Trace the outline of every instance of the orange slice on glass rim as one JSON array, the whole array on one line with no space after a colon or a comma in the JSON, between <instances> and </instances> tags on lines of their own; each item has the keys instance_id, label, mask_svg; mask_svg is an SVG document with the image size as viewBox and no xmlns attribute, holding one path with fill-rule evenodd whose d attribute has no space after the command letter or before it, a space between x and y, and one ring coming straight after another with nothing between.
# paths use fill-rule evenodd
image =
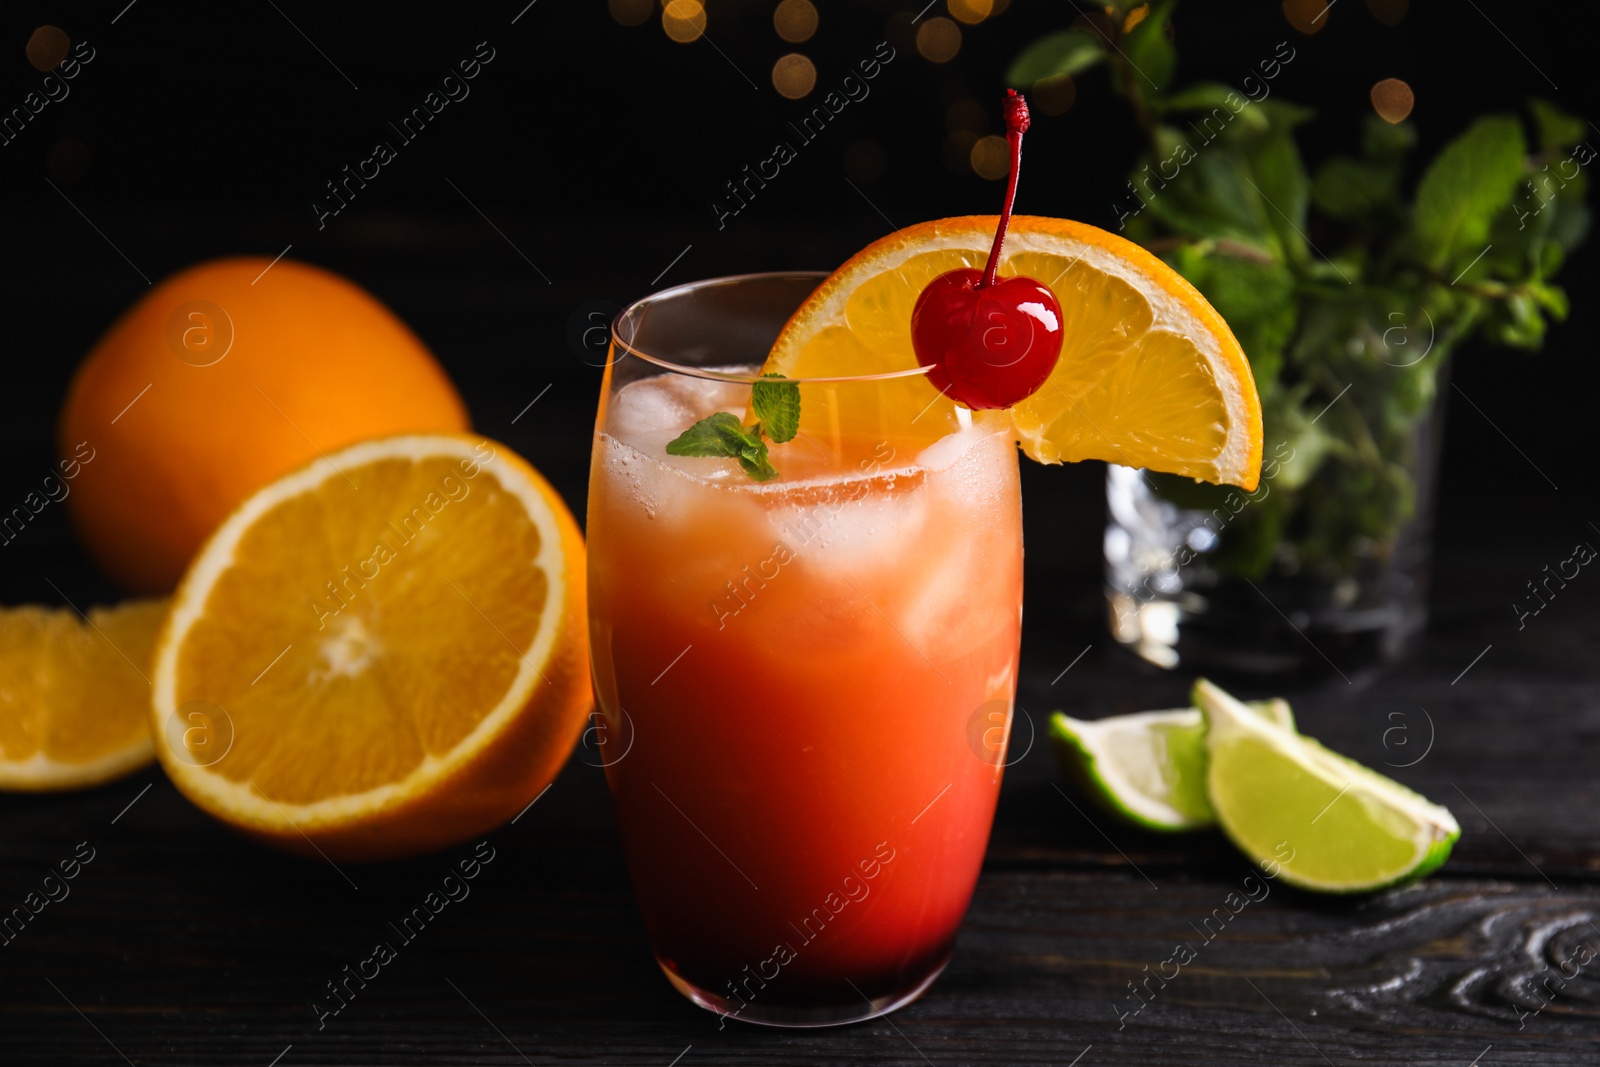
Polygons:
<instances>
[{"instance_id":1,"label":"orange slice on glass rim","mask_svg":"<svg viewBox=\"0 0 1600 1067\"><path fill-rule=\"evenodd\" d=\"M1255 489L1262 451L1261 407L1248 360L1220 314L1179 274L1149 251L1101 229L1066 219L1013 215L997 275L1027 275L1051 287L1062 306L1064 339L1060 360L1042 388L1009 409L1016 436L1029 457L1047 464L1095 459ZM775 343L761 372L800 378L885 374L917 367L909 326L917 297L931 280L948 270L985 266L999 217L966 216L919 223L872 243L831 274L792 316ZM954 405L919 374L861 387L835 387L802 411L802 428L823 418L864 423L863 432L937 435L958 424Z\"/></svg>"}]
</instances>

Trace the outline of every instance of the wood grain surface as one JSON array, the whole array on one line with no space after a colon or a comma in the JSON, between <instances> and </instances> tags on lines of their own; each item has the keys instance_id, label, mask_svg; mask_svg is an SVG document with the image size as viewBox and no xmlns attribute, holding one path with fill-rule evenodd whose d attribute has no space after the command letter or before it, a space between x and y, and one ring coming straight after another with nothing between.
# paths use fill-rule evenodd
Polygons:
<instances>
[{"instance_id":1,"label":"wood grain surface","mask_svg":"<svg viewBox=\"0 0 1600 1067\"><path fill-rule=\"evenodd\" d=\"M1426 882L1369 897L1328 900L1260 881L1241 857L1214 835L1159 837L1115 828L1066 788L1039 742L1008 773L986 865L952 965L922 1001L886 1019L820 1032L726 1026L673 993L652 962L626 877L601 772L577 756L542 801L487 839L495 852L465 898L448 906L336 1015L325 991L437 883L468 845L407 863L347 868L281 856L234 836L187 804L153 768L87 794L0 798L0 905L17 906L60 861L92 848L65 898L49 904L0 948L0 1063L281 1064L929 1064L1586 1064L1600 1063L1600 824L1595 774L1600 700L1593 646L1600 615L1576 600L1540 634L1521 634L1473 594L1485 574L1518 561L1447 561L1435 630L1419 659L1396 672L1293 694L1302 729L1451 806L1465 830L1453 859ZM1046 607L1028 639L1014 754L1056 705L1090 716L1176 702L1186 679L1146 672ZM1224 900L1245 886L1258 898L1232 913ZM1181 967L1171 962L1180 943L1194 956Z\"/></svg>"}]
</instances>

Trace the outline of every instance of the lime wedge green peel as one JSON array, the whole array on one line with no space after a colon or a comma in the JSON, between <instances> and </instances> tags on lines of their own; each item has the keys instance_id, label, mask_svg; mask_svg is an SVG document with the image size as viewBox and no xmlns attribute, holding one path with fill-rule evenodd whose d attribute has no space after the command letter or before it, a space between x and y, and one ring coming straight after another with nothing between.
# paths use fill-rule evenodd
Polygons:
<instances>
[{"instance_id":1,"label":"lime wedge green peel","mask_svg":"<svg viewBox=\"0 0 1600 1067\"><path fill-rule=\"evenodd\" d=\"M1382 888L1427 874L1444 863L1461 830L1450 812L1394 781L1266 719L1210 682L1199 680L1192 694L1205 719L1206 792L1218 823L1230 840L1270 875L1302 888L1326 893L1356 893Z\"/></svg>"},{"instance_id":2,"label":"lime wedge green peel","mask_svg":"<svg viewBox=\"0 0 1600 1067\"><path fill-rule=\"evenodd\" d=\"M1097 805L1112 815L1146 829L1166 832L1196 830L1216 823L1206 792L1205 724L1201 712L1193 707L1116 716L1095 721L1076 720L1058 711L1051 717L1050 732L1059 760L1066 772ZM1249 711L1290 731L1295 728L1288 702L1276 699L1245 705Z\"/></svg>"}]
</instances>

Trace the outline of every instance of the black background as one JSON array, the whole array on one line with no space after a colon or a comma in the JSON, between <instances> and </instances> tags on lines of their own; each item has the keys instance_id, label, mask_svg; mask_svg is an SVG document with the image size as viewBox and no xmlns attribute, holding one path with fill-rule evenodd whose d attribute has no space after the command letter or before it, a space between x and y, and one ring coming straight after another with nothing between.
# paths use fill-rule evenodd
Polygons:
<instances>
[{"instance_id":1,"label":"black background","mask_svg":"<svg viewBox=\"0 0 1600 1067\"><path fill-rule=\"evenodd\" d=\"M1003 70L1026 43L1072 21L1073 4L1020 1L964 34L960 54L943 66L918 57L906 29L918 9L899 3L824 4L816 36L797 46L777 37L769 3L711 3L706 39L679 45L653 19L624 28L597 2L418 5L199 5L139 0L128 9L11 2L0 7L0 100L17 104L43 77L26 63L23 46L36 26L50 22L96 50L64 101L50 104L0 155L5 356L0 396L0 500L23 497L51 461L51 426L73 367L115 316L164 275L216 254L282 252L340 270L372 290L423 336L465 393L477 428L522 450L583 514L588 434L600 374L573 353L568 331L575 314L697 277L783 268L829 269L895 224L997 208L1001 185L947 166L947 108L960 100L980 103L997 133ZM1482 111L1514 109L1538 94L1582 115L1593 98L1589 39L1533 4L1416 4L1397 27L1384 26L1359 0L1342 0L1313 37L1296 33L1276 4L1185 4L1175 16L1181 78L1238 82L1287 39L1297 54L1272 84L1275 94L1319 109L1302 140L1312 161L1352 145L1374 81L1401 76L1416 90L1414 116L1426 156ZM1567 265L1574 314L1537 356L1471 347L1461 353L1450 398L1439 542L1442 553L1502 537L1564 553L1595 510L1585 436L1593 403L1590 366L1595 253L1585 250ZM1019 209L1115 227L1114 204L1140 141L1124 104L1092 70L1065 115L1039 115L1028 142ZM1085 619L1095 612L1101 476L1097 468L1028 470L1030 573L1046 571L1059 596L1030 598L1037 610L1070 600ZM310 204L345 165L356 165L388 128L483 40L495 51L463 100L451 104L322 230ZM40 568L57 565L56 584L94 599L114 593L71 555L61 509L53 507L3 552L0 596L55 601ZM898 55L813 143L799 145L786 128L886 38ZM710 200L780 137L797 143L799 157L720 230ZM791 50L815 59L819 88L808 101L785 101L771 89L771 64ZM846 153L865 140L881 148L882 173L847 181ZM547 383L552 389L516 426L510 422Z\"/></svg>"}]
</instances>

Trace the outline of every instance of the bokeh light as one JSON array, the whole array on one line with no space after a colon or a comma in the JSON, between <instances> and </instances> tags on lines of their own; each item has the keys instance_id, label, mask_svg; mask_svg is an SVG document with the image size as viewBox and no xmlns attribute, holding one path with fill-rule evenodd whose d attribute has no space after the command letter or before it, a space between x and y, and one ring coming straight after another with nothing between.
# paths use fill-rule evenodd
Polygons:
<instances>
[{"instance_id":1,"label":"bokeh light","mask_svg":"<svg viewBox=\"0 0 1600 1067\"><path fill-rule=\"evenodd\" d=\"M846 176L858 185L869 185L881 179L887 169L888 157L883 145L875 139L863 138L853 142L846 148L843 159Z\"/></svg>"},{"instance_id":2,"label":"bokeh light","mask_svg":"<svg viewBox=\"0 0 1600 1067\"><path fill-rule=\"evenodd\" d=\"M817 73L814 64L807 56L797 53L790 53L781 57L772 67L771 78L775 90L781 95L789 99L799 99L810 93L816 85Z\"/></svg>"},{"instance_id":3,"label":"bokeh light","mask_svg":"<svg viewBox=\"0 0 1600 1067\"><path fill-rule=\"evenodd\" d=\"M26 45L26 55L29 62L37 71L46 72L54 70L66 57L71 46L71 39L63 30L52 25L43 25L35 29Z\"/></svg>"},{"instance_id":4,"label":"bokeh light","mask_svg":"<svg viewBox=\"0 0 1600 1067\"><path fill-rule=\"evenodd\" d=\"M948 0L948 11L953 18L963 23L971 25L976 25L993 14L993 0Z\"/></svg>"},{"instance_id":5,"label":"bokeh light","mask_svg":"<svg viewBox=\"0 0 1600 1067\"><path fill-rule=\"evenodd\" d=\"M961 48L961 31L955 22L942 16L926 20L918 29L916 35L916 48L923 58L935 63L944 63L954 58Z\"/></svg>"},{"instance_id":6,"label":"bokeh light","mask_svg":"<svg viewBox=\"0 0 1600 1067\"><path fill-rule=\"evenodd\" d=\"M615 21L622 25L631 27L641 25L649 20L653 12L654 6L653 0L608 0L608 9Z\"/></svg>"},{"instance_id":7,"label":"bokeh light","mask_svg":"<svg viewBox=\"0 0 1600 1067\"><path fill-rule=\"evenodd\" d=\"M665 6L662 16L663 28L670 38L680 43L689 43L698 39L704 32L706 24L706 15L703 3L698 0L671 0Z\"/></svg>"},{"instance_id":8,"label":"bokeh light","mask_svg":"<svg viewBox=\"0 0 1600 1067\"><path fill-rule=\"evenodd\" d=\"M1030 106L1042 113L1052 115L1061 115L1071 108L1076 98L1076 88L1073 79L1068 75L1061 75L1039 80L1034 84L1029 95Z\"/></svg>"},{"instance_id":9,"label":"bokeh light","mask_svg":"<svg viewBox=\"0 0 1600 1067\"><path fill-rule=\"evenodd\" d=\"M1331 4L1326 0L1283 0L1282 9L1285 17L1293 28L1306 35L1315 34L1327 26L1330 15Z\"/></svg>"},{"instance_id":10,"label":"bokeh light","mask_svg":"<svg viewBox=\"0 0 1600 1067\"><path fill-rule=\"evenodd\" d=\"M1367 0L1367 5L1370 12L1380 23L1392 27L1397 26L1407 15L1409 8L1409 0Z\"/></svg>"},{"instance_id":11,"label":"bokeh light","mask_svg":"<svg viewBox=\"0 0 1600 1067\"><path fill-rule=\"evenodd\" d=\"M775 30L782 39L791 43L802 43L814 35L818 25L818 11L810 0L782 0L774 11L773 20Z\"/></svg>"},{"instance_id":12,"label":"bokeh light","mask_svg":"<svg viewBox=\"0 0 1600 1067\"><path fill-rule=\"evenodd\" d=\"M1006 138L995 135L989 135L976 140L970 151L970 164L973 171L980 176L988 180L998 180L1006 177L1009 172L1010 162L1010 148Z\"/></svg>"},{"instance_id":13,"label":"bokeh light","mask_svg":"<svg viewBox=\"0 0 1600 1067\"><path fill-rule=\"evenodd\" d=\"M1373 107L1380 118L1391 124L1397 124L1409 116L1414 106L1414 95L1410 86L1402 80L1395 78L1386 78L1375 84L1371 89L1370 96Z\"/></svg>"}]
</instances>

